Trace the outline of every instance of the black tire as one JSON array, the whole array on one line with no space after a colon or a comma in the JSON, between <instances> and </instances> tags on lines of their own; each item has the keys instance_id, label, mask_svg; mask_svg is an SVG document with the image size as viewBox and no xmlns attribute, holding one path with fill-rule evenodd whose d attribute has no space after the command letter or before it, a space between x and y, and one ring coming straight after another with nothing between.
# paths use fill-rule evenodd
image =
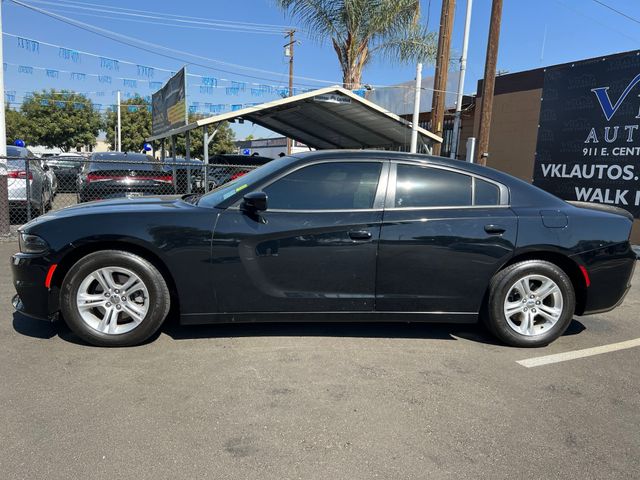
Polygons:
<instances>
[{"instance_id":1,"label":"black tire","mask_svg":"<svg viewBox=\"0 0 640 480\"><path fill-rule=\"evenodd\" d=\"M484 321L488 329L497 337L508 345L518 347L539 347L548 345L563 334L571 322L575 309L575 293L571 280L563 270L553 263L540 260L528 260L511 265L498 273L491 279L488 301ZM534 335L527 335L517 332L510 326L504 311L505 300L513 285L528 275L543 275L556 283L562 295L562 311L555 324L545 331Z\"/></svg>"},{"instance_id":2,"label":"black tire","mask_svg":"<svg viewBox=\"0 0 640 480\"><path fill-rule=\"evenodd\" d=\"M166 282L161 274L154 265L145 259L129 252L117 250L102 250L88 255L77 261L71 268L63 280L60 296L60 307L64 319L72 331L85 341L96 346L111 347L121 347L139 345L153 335L160 327L164 321L170 309L170 295ZM83 280L94 271L104 267L120 267L128 269L134 273L144 282L149 294L149 307L146 315L139 325L132 330L122 334L107 334L94 329L83 320L76 303L78 290Z\"/></svg>"}]
</instances>

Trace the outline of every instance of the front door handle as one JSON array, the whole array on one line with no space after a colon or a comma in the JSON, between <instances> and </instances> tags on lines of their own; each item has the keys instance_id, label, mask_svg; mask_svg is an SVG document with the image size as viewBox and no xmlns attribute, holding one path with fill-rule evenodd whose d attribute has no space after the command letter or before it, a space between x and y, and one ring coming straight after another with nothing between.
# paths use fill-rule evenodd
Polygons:
<instances>
[{"instance_id":1,"label":"front door handle","mask_svg":"<svg viewBox=\"0 0 640 480\"><path fill-rule=\"evenodd\" d=\"M490 234L503 234L506 230L506 228L500 225L492 224L488 224L484 226L485 233L486 232Z\"/></svg>"},{"instance_id":2,"label":"front door handle","mask_svg":"<svg viewBox=\"0 0 640 480\"><path fill-rule=\"evenodd\" d=\"M353 231L349 231L349 237L353 240L369 240L373 237L370 231L362 230L351 230Z\"/></svg>"}]
</instances>

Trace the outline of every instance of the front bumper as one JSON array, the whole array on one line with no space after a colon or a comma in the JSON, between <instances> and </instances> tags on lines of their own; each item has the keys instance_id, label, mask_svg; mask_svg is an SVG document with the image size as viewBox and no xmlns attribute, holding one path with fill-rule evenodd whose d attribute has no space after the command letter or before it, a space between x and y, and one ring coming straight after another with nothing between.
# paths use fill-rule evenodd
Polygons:
<instances>
[{"instance_id":1,"label":"front bumper","mask_svg":"<svg viewBox=\"0 0 640 480\"><path fill-rule=\"evenodd\" d=\"M45 256L39 256L17 253L11 257L11 264L14 286L17 293L13 300L14 308L21 313L30 317L50 321L55 319L58 308L57 300L58 292L57 287L47 288L45 284L47 274L51 264Z\"/></svg>"}]
</instances>

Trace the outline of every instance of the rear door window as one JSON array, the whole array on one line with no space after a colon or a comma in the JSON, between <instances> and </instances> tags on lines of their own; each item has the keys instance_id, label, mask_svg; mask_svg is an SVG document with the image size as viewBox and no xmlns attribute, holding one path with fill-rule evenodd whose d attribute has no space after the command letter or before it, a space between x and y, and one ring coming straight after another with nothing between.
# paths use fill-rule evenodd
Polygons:
<instances>
[{"instance_id":1,"label":"rear door window","mask_svg":"<svg viewBox=\"0 0 640 480\"><path fill-rule=\"evenodd\" d=\"M464 174L443 169L409 165L397 164L397 178L394 207L399 208L450 207L456 207L471 206L473 201L472 196L472 177Z\"/></svg>"}]
</instances>

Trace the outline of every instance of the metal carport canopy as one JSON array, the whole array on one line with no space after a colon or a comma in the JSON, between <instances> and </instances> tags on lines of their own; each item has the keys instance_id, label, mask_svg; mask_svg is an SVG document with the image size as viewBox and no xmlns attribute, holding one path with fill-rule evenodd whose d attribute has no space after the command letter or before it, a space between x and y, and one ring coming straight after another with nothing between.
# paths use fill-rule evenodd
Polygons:
<instances>
[{"instance_id":1,"label":"metal carport canopy","mask_svg":"<svg viewBox=\"0 0 640 480\"><path fill-rule=\"evenodd\" d=\"M148 141L158 140L206 126L236 119L252 122L316 149L406 148L408 151L411 135L411 123L352 92L339 86L332 86L202 119L188 125L148 138ZM418 144L430 145L434 142L442 142L442 138L418 126Z\"/></svg>"}]
</instances>

